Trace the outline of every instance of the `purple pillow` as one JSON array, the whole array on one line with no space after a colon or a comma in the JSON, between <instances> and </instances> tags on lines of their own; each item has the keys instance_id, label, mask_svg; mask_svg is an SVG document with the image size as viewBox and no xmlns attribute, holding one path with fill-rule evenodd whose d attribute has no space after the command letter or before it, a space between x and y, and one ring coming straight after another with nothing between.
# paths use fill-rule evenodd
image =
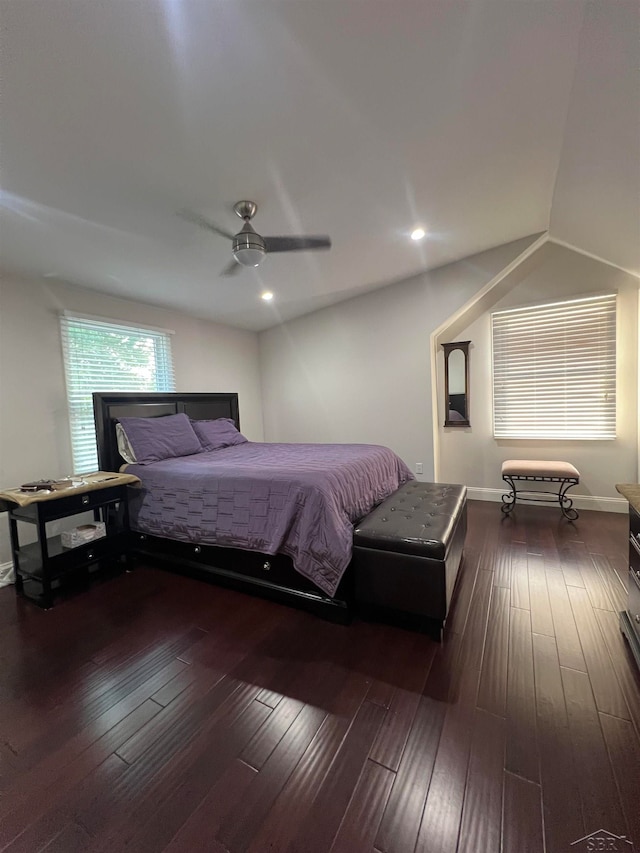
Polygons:
<instances>
[{"instance_id":1,"label":"purple pillow","mask_svg":"<svg viewBox=\"0 0 640 853\"><path fill-rule=\"evenodd\" d=\"M220 418L212 420L192 420L191 423L194 430L200 441L203 450L208 451L212 451L226 447L240 444L248 441L237 429L233 420L228 418Z\"/></svg>"},{"instance_id":2,"label":"purple pillow","mask_svg":"<svg viewBox=\"0 0 640 853\"><path fill-rule=\"evenodd\" d=\"M186 413L152 418L123 417L119 419L136 459L137 464L148 464L168 458L192 455L201 452L201 444Z\"/></svg>"}]
</instances>

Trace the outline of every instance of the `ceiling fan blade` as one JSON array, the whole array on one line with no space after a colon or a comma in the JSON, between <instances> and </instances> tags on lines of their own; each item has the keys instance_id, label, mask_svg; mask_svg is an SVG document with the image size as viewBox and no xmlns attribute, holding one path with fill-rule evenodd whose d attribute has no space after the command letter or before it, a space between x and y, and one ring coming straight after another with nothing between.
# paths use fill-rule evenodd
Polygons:
<instances>
[{"instance_id":1,"label":"ceiling fan blade","mask_svg":"<svg viewBox=\"0 0 640 853\"><path fill-rule=\"evenodd\" d=\"M201 215L187 210L179 210L177 215L186 220L203 228L214 232L228 239L233 240L234 235L231 233L219 227Z\"/></svg>"},{"instance_id":2,"label":"ceiling fan blade","mask_svg":"<svg viewBox=\"0 0 640 853\"><path fill-rule=\"evenodd\" d=\"M287 236L263 237L267 253L276 252L281 252L316 249L327 249L331 247L331 240L327 235L320 236Z\"/></svg>"},{"instance_id":3,"label":"ceiling fan blade","mask_svg":"<svg viewBox=\"0 0 640 853\"><path fill-rule=\"evenodd\" d=\"M220 276L227 277L235 275L242 270L242 266L234 259L221 271Z\"/></svg>"}]
</instances>

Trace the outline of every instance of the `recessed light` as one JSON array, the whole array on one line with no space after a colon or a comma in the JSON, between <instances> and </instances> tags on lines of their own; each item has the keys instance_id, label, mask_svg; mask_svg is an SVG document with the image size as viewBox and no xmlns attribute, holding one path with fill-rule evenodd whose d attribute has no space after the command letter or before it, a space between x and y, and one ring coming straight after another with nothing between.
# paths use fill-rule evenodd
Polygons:
<instances>
[{"instance_id":1,"label":"recessed light","mask_svg":"<svg viewBox=\"0 0 640 853\"><path fill-rule=\"evenodd\" d=\"M426 235L425 229L419 227L412 231L411 235L411 239L415 241L419 241L423 239Z\"/></svg>"},{"instance_id":2,"label":"recessed light","mask_svg":"<svg viewBox=\"0 0 640 853\"><path fill-rule=\"evenodd\" d=\"M265 292L261 294L261 298L265 301L270 302L273 298L273 293L271 292Z\"/></svg>"}]
</instances>

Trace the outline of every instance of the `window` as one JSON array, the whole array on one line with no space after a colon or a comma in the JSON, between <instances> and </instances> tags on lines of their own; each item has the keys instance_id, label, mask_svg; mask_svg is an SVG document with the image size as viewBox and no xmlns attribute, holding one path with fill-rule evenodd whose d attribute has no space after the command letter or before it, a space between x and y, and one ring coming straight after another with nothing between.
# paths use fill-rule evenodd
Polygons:
<instances>
[{"instance_id":1,"label":"window","mask_svg":"<svg viewBox=\"0 0 640 853\"><path fill-rule=\"evenodd\" d=\"M616 298L615 294L492 313L494 437L510 439L614 439L616 434Z\"/></svg>"},{"instance_id":2,"label":"window","mask_svg":"<svg viewBox=\"0 0 640 853\"><path fill-rule=\"evenodd\" d=\"M86 317L64 315L60 318L69 412L74 473L88 472L98 468L92 396L93 391L175 391L175 384L172 361L170 332L143 328Z\"/></svg>"}]
</instances>

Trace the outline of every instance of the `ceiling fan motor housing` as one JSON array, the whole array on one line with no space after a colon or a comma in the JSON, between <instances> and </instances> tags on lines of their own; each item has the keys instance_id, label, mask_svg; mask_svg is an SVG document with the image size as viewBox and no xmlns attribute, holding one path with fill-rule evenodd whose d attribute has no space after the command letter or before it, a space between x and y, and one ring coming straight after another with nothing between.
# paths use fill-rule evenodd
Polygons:
<instances>
[{"instance_id":1,"label":"ceiling fan motor housing","mask_svg":"<svg viewBox=\"0 0 640 853\"><path fill-rule=\"evenodd\" d=\"M246 266L252 266L257 267L266 253L266 248L264 240L260 235L255 232L247 222L241 231L234 236L232 246L233 256L239 264Z\"/></svg>"}]
</instances>

